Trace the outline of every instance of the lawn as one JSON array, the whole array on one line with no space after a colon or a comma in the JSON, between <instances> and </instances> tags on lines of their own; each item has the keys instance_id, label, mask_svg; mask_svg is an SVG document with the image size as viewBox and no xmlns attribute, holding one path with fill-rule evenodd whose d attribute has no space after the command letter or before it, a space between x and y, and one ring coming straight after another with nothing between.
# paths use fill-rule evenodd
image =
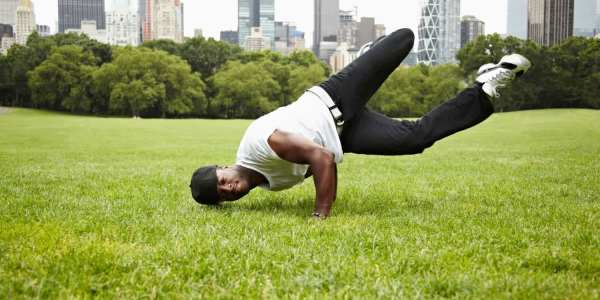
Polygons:
<instances>
[{"instance_id":1,"label":"lawn","mask_svg":"<svg viewBox=\"0 0 600 300\"><path fill-rule=\"evenodd\" d=\"M546 110L496 114L481 125L437 143L420 156L374 157L347 155L339 168L338 196L331 219L316 222L309 217L315 200L312 180L284 193L254 191L244 200L217 208L200 207L191 198L188 186L192 172L200 165L233 163L238 142L249 121L183 120L159 120L83 117L34 110L16 109L0 115L0 299L39 298L255 298L457 298L496 299L501 298L600 299L600 110Z\"/></svg>"}]
</instances>

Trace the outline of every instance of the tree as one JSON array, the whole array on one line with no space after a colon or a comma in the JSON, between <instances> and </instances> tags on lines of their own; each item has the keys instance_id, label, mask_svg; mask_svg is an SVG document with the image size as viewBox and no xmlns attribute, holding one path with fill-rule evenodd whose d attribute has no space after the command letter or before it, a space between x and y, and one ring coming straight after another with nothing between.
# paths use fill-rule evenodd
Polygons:
<instances>
[{"instance_id":1,"label":"tree","mask_svg":"<svg viewBox=\"0 0 600 300\"><path fill-rule=\"evenodd\" d=\"M10 100L12 96L11 90L13 86L10 81L10 76L8 58L4 55L0 54L0 105L8 105L12 104Z\"/></svg>"},{"instance_id":2,"label":"tree","mask_svg":"<svg viewBox=\"0 0 600 300\"><path fill-rule=\"evenodd\" d=\"M86 51L80 46L69 45L55 48L44 62L29 73L29 86L32 93L33 103L40 107L55 109L59 110L64 109L74 112L91 112L93 105L93 100L90 94L90 90L91 76L95 69L96 59L91 52Z\"/></svg>"},{"instance_id":3,"label":"tree","mask_svg":"<svg viewBox=\"0 0 600 300\"><path fill-rule=\"evenodd\" d=\"M94 74L95 85L94 90L97 97L108 100L110 112L125 113L135 116L153 115L154 111L160 116L189 114L193 112L200 114L205 113L206 107L206 98L203 91L204 85L198 74L192 73L190 67L181 59L162 51L153 50L141 47L137 48L126 47L116 51L114 61L104 65Z\"/></svg>"},{"instance_id":4,"label":"tree","mask_svg":"<svg viewBox=\"0 0 600 300\"><path fill-rule=\"evenodd\" d=\"M305 91L307 89L321 82L327 78L326 73L327 71L320 64L311 64L306 66L300 65L291 65L291 69L289 83L288 91L290 96L288 98L293 100L299 98Z\"/></svg>"},{"instance_id":5,"label":"tree","mask_svg":"<svg viewBox=\"0 0 600 300\"><path fill-rule=\"evenodd\" d=\"M239 61L229 61L213 78L213 83L218 92L210 105L210 110L214 116L229 118L255 118L271 111L278 107L279 101L276 99L269 98L272 94L277 94L280 88L277 82L272 78L272 74L257 62L250 62L245 64Z\"/></svg>"},{"instance_id":6,"label":"tree","mask_svg":"<svg viewBox=\"0 0 600 300\"><path fill-rule=\"evenodd\" d=\"M85 34L71 33L59 33L48 38L57 46L72 45L76 45L81 47L85 50L91 52L97 59L97 65L99 66L109 62L112 60L112 49L110 45L99 42L95 40L91 39Z\"/></svg>"},{"instance_id":7,"label":"tree","mask_svg":"<svg viewBox=\"0 0 600 300\"><path fill-rule=\"evenodd\" d=\"M211 38L207 40L201 37L186 40L180 48L180 56L187 61L193 71L201 74L204 79L208 78L213 75L221 67L228 61L238 56L241 52L241 48L224 42L217 41Z\"/></svg>"},{"instance_id":8,"label":"tree","mask_svg":"<svg viewBox=\"0 0 600 300\"><path fill-rule=\"evenodd\" d=\"M13 45L8 51L6 59L9 70L9 84L11 84L12 99L10 104L13 106L31 107L31 94L28 87L28 82L27 73L35 68L39 63L33 59L35 56L33 52L30 48L20 45Z\"/></svg>"},{"instance_id":9,"label":"tree","mask_svg":"<svg viewBox=\"0 0 600 300\"><path fill-rule=\"evenodd\" d=\"M147 48L155 50L161 50L166 52L170 54L179 56L180 54L180 45L176 43L172 40L166 39L160 39L158 40L153 40L144 42L141 46Z\"/></svg>"},{"instance_id":10,"label":"tree","mask_svg":"<svg viewBox=\"0 0 600 300\"><path fill-rule=\"evenodd\" d=\"M373 109L379 111L391 117L413 117L421 115L425 111L424 102L424 96L427 92L425 89L426 76L421 67L412 67L410 68L400 67L392 73L379 90L372 98L367 105Z\"/></svg>"}]
</instances>

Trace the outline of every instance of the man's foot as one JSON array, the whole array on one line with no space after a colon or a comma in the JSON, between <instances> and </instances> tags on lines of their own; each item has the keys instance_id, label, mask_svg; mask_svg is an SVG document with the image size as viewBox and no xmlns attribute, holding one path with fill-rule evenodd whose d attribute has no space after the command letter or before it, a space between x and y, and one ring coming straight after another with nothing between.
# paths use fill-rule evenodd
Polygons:
<instances>
[{"instance_id":1,"label":"man's foot","mask_svg":"<svg viewBox=\"0 0 600 300\"><path fill-rule=\"evenodd\" d=\"M492 98L496 98L500 97L499 89L504 88L508 83L526 73L531 66L531 62L523 56L518 54L513 54L504 56L498 64L486 64L479 68L477 82L483 84L482 88L485 93Z\"/></svg>"}]
</instances>

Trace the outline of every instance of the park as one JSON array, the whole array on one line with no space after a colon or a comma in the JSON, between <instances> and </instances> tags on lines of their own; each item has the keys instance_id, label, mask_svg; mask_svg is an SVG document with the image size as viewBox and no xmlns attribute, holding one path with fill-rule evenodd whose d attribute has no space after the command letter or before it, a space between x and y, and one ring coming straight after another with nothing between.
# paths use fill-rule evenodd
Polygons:
<instances>
[{"instance_id":1,"label":"park","mask_svg":"<svg viewBox=\"0 0 600 300\"><path fill-rule=\"evenodd\" d=\"M0 294L10 298L214 298L554 298L589 299L599 298L600 249L600 158L600 111L581 109L548 109L495 114L481 125L440 142L420 156L372 157L348 155L340 166L339 191L332 217L324 221L312 220L310 214L314 201L311 182L284 193L253 192L245 200L215 208L198 206L189 195L189 175L197 165L213 162L232 163L238 141L250 120L184 120L104 118L9 107L0 116Z\"/></svg>"}]
</instances>

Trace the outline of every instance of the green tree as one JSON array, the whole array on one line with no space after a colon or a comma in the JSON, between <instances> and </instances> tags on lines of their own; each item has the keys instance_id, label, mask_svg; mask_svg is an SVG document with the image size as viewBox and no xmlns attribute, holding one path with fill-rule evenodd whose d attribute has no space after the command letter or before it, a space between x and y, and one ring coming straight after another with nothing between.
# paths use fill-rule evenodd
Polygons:
<instances>
[{"instance_id":1,"label":"green tree","mask_svg":"<svg viewBox=\"0 0 600 300\"><path fill-rule=\"evenodd\" d=\"M97 65L99 66L109 62L112 60L112 49L110 45L99 42L90 38L86 34L70 33L59 33L50 37L46 38L50 40L58 47L66 45L76 45L81 47L85 50L91 52L97 59Z\"/></svg>"},{"instance_id":2,"label":"green tree","mask_svg":"<svg viewBox=\"0 0 600 300\"><path fill-rule=\"evenodd\" d=\"M180 58L161 51L153 50L141 47L137 48L126 47L116 51L114 61L104 65L94 74L95 85L94 90L97 97L105 99L109 104L110 111L118 113L126 113L135 116L141 116L152 115L152 110L162 117L169 115L183 115L193 113L204 114L206 110L206 98L203 90L205 85L200 78L199 74L192 73L188 64Z\"/></svg>"},{"instance_id":3,"label":"green tree","mask_svg":"<svg viewBox=\"0 0 600 300\"><path fill-rule=\"evenodd\" d=\"M291 69L288 89L290 97L287 97L293 101L298 98L303 94L305 90L321 82L327 78L326 74L327 70L326 70L318 63L316 64L310 64L306 66L300 65L291 65Z\"/></svg>"},{"instance_id":4,"label":"green tree","mask_svg":"<svg viewBox=\"0 0 600 300\"><path fill-rule=\"evenodd\" d=\"M8 51L6 58L9 71L9 88L12 94L11 105L14 106L20 106L29 107L32 105L31 100L31 94L28 87L28 83L27 73L35 68L40 62L38 62L33 59L35 56L32 49L21 45L13 45Z\"/></svg>"},{"instance_id":5,"label":"green tree","mask_svg":"<svg viewBox=\"0 0 600 300\"><path fill-rule=\"evenodd\" d=\"M200 73L204 79L208 78L213 75L221 67L228 61L238 56L241 52L241 48L224 42L217 41L211 38L207 40L201 37L186 40L181 46L179 52L182 58L188 62L193 72Z\"/></svg>"},{"instance_id":6,"label":"green tree","mask_svg":"<svg viewBox=\"0 0 600 300\"><path fill-rule=\"evenodd\" d=\"M5 55L0 54L0 105L11 105L12 89L13 85L10 81L10 73L8 60Z\"/></svg>"},{"instance_id":7,"label":"green tree","mask_svg":"<svg viewBox=\"0 0 600 300\"><path fill-rule=\"evenodd\" d=\"M371 99L368 104L374 110L379 111L391 117L413 117L421 115L426 108L424 106L424 96L427 92L425 89L426 76L421 67L412 67L410 68L400 67L392 73L375 95Z\"/></svg>"},{"instance_id":8,"label":"green tree","mask_svg":"<svg viewBox=\"0 0 600 300\"><path fill-rule=\"evenodd\" d=\"M279 101L269 97L279 92L280 88L277 82L273 78L271 73L267 70L258 62L250 62L245 64L238 61L229 61L212 79L214 85L218 92L210 105L210 110L214 116L229 118L255 118L260 116L273 110L279 106Z\"/></svg>"},{"instance_id":9,"label":"green tree","mask_svg":"<svg viewBox=\"0 0 600 300\"><path fill-rule=\"evenodd\" d=\"M170 54L179 56L180 54L180 45L176 43L172 40L166 39L160 39L158 40L153 40L144 42L141 46L147 48L155 50L161 50L166 52Z\"/></svg>"},{"instance_id":10,"label":"green tree","mask_svg":"<svg viewBox=\"0 0 600 300\"><path fill-rule=\"evenodd\" d=\"M91 52L86 51L80 46L69 45L55 48L44 62L29 73L29 86L32 93L33 103L40 107L55 109L59 110L64 109L74 112L91 112L93 105L93 100L90 94L90 89L89 84L92 82L91 77L95 69L96 59Z\"/></svg>"}]
</instances>

